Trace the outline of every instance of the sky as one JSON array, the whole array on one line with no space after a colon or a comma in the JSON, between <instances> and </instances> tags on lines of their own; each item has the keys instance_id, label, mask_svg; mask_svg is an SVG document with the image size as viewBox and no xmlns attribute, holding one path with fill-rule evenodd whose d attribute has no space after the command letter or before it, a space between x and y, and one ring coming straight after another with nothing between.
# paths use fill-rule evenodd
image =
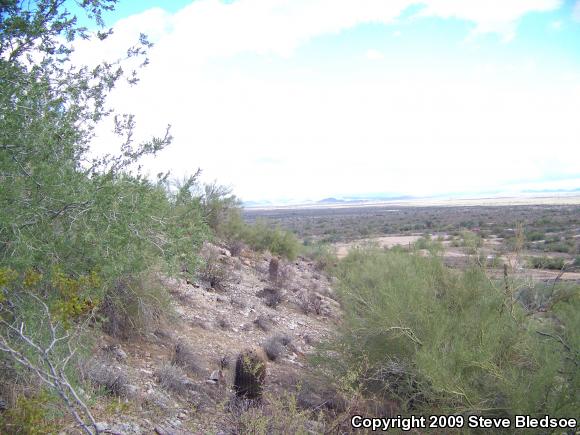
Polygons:
<instances>
[{"instance_id":1,"label":"sky","mask_svg":"<svg viewBox=\"0 0 580 435\"><path fill-rule=\"evenodd\" d=\"M580 0L260 0L120 1L117 11L105 15L106 23L114 28L114 36L104 41L77 41L74 61L88 64L122 55L144 32L155 45L148 54L150 64L140 72L140 84L116 88L108 101L117 111L135 114L138 139L161 134L168 123L172 125L173 144L154 159L144 160L144 169L152 174L168 170L177 178L202 168L204 180L229 185L242 200L282 202L369 195L409 195L418 196L580 188ZM97 152L111 151L117 145L111 123L100 126L92 148Z\"/></svg>"}]
</instances>

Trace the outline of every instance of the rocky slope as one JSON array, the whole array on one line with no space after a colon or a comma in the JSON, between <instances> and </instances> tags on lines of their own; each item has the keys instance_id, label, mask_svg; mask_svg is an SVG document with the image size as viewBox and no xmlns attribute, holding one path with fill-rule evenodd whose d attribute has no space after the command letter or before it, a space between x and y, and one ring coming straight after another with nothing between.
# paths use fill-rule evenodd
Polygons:
<instances>
[{"instance_id":1,"label":"rocky slope","mask_svg":"<svg viewBox=\"0 0 580 435\"><path fill-rule=\"evenodd\" d=\"M311 262L302 257L291 263L273 258L268 254L260 254L245 250L235 257L225 248L207 244L203 250L208 266L203 269L198 280L192 283L160 277L160 283L170 292L174 314L169 319L137 340L119 341L107 335L100 337L93 359L84 367L85 375L104 390L104 394L93 406L100 429L106 433L130 434L145 433L172 434L207 433L235 433L237 427L227 406L233 395L231 389L233 368L237 354L249 346L262 346L270 358L268 364L265 391L278 396L286 391L296 393L299 403L306 407L322 405L327 402L319 393L300 391L307 354L313 350L313 345L331 335L340 319L340 308L334 297L331 280Z\"/></svg>"}]
</instances>

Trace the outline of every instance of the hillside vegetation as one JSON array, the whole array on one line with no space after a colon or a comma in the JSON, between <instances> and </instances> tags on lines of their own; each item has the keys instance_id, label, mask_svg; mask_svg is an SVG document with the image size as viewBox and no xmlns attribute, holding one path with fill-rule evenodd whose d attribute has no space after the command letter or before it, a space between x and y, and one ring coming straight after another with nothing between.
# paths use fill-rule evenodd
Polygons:
<instances>
[{"instance_id":1,"label":"hillside vegetation","mask_svg":"<svg viewBox=\"0 0 580 435\"><path fill-rule=\"evenodd\" d=\"M137 85L137 75L125 65L145 64L150 44L143 35L126 57L89 68L69 63L72 41L89 36L64 9L62 0L42 0L31 4L14 0L0 4L0 433L23 434L112 432L99 418L122 421L121 433L196 433L210 430L222 433L343 433L351 431L348 418L356 412L379 416L447 413L509 416L518 413L571 417L580 409L580 302L578 285L556 283L530 287L516 281L507 267L504 279L489 280L482 265L475 262L464 271L445 268L437 244L426 238L416 250L355 248L340 262L330 246L299 240L294 234L264 221L244 222L238 199L226 187L201 183L199 170L180 182L163 173L151 179L138 169L141 158L157 154L172 142L170 128L144 143L134 143L136 123L131 115L117 113L107 105L107 96L122 79ZM236 402L225 374L232 374L236 354L248 345L260 346L269 361L263 402ZM112 119L119 141L119 153L100 156L90 148L98 123ZM115 0L86 0L80 4L100 24L101 12L114 6ZM171 432L149 419L170 420ZM96 37L104 40L109 34L103 30Z\"/></svg>"},{"instance_id":2,"label":"hillside vegetation","mask_svg":"<svg viewBox=\"0 0 580 435\"><path fill-rule=\"evenodd\" d=\"M327 369L349 380L353 389L382 401L396 400L402 412L424 414L476 414L510 416L515 414L548 415L556 417L569 417L575 414L580 405L578 393L579 377L578 362L580 343L578 310L580 306L578 286L566 285L553 287L549 305L549 314L538 312L522 303L525 298L532 299L537 289L516 289L515 283L489 280L481 266L475 265L461 272L446 268L438 256L424 257L403 252L368 249L354 249L339 265L336 275L340 278L339 297L346 316L340 337L321 354L321 361ZM327 352L334 357L325 359Z\"/></svg>"}]
</instances>

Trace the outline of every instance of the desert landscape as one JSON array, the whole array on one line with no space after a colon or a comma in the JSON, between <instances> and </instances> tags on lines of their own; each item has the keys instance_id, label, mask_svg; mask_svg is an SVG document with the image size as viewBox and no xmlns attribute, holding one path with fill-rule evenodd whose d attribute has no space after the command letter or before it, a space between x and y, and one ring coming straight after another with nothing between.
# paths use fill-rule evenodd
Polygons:
<instances>
[{"instance_id":1,"label":"desert landscape","mask_svg":"<svg viewBox=\"0 0 580 435\"><path fill-rule=\"evenodd\" d=\"M420 1L156 0L4 0L0 2L0 435L327 435L386 433L578 435L580 416L580 159L578 143L580 0Z\"/></svg>"}]
</instances>

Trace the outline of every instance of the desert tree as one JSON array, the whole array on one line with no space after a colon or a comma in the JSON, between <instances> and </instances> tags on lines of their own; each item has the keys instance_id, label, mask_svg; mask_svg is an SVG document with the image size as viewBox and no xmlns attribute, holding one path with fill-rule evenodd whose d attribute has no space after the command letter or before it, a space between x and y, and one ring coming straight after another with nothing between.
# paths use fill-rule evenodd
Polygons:
<instances>
[{"instance_id":1,"label":"desert tree","mask_svg":"<svg viewBox=\"0 0 580 435\"><path fill-rule=\"evenodd\" d=\"M125 70L128 65L147 65L147 52L151 45L143 34L122 58L106 61L91 67L72 63L75 40L93 38L97 41L109 38L113 31L104 28L102 12L114 9L116 0L77 0L80 10L96 21L99 30L91 31L79 25L77 17L68 12L65 0L42 0L31 2L8 0L0 3L0 186L0 357L9 359L28 375L35 376L56 393L85 431L96 431L90 412L83 403L67 373L86 340L87 324L95 324L95 313L116 282L128 275L135 275L160 262L168 271L179 270L179 264L196 262L196 249L207 234L199 199L184 192L176 196L166 190L166 175L160 174L156 181L145 178L135 166L141 157L159 152L172 142L169 127L157 137L138 143L134 139L136 120L131 114L117 113L107 105L107 98L116 86L124 82L134 85L138 82L136 69ZM97 125L111 118L120 143L118 153L95 156L90 150Z\"/></svg>"}]
</instances>

